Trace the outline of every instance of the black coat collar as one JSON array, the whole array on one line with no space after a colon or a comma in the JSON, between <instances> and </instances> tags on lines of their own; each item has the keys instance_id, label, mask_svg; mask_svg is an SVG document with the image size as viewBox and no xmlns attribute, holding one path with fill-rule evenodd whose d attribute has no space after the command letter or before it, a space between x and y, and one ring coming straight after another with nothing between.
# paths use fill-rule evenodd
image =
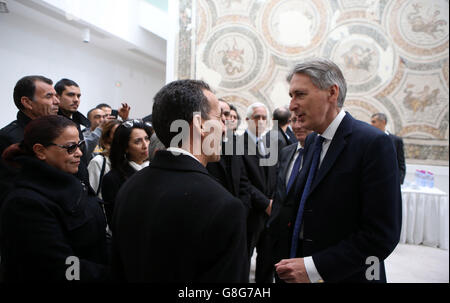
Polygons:
<instances>
[{"instance_id":1,"label":"black coat collar","mask_svg":"<svg viewBox=\"0 0 450 303\"><path fill-rule=\"evenodd\" d=\"M20 110L17 114L17 122L23 130L25 127L32 119L26 115L26 114L21 111Z\"/></svg>"},{"instance_id":2,"label":"black coat collar","mask_svg":"<svg viewBox=\"0 0 450 303\"><path fill-rule=\"evenodd\" d=\"M48 199L56 203L66 211L70 213L76 213L79 209L79 202L88 189L80 180L73 175L62 171L43 162L33 157L23 156L14 159L23 166L15 183L15 187L30 189L39 193Z\"/></svg>"}]
</instances>

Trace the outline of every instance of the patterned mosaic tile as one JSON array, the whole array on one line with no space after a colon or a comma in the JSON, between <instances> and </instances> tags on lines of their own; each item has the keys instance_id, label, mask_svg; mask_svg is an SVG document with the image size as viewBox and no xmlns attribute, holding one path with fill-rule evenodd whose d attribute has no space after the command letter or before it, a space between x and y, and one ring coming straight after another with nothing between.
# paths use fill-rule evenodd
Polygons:
<instances>
[{"instance_id":1,"label":"patterned mosaic tile","mask_svg":"<svg viewBox=\"0 0 450 303\"><path fill-rule=\"evenodd\" d=\"M388 130L404 137L407 161L411 163L448 165L449 113L449 25L448 0L332 0L180 0L180 29L178 41L176 72L179 78L197 78L207 80L218 94L237 106L240 115L245 115L246 106L257 101L266 103L270 110L289 102L288 85L285 81L288 72L298 61L317 56L322 56L332 59L341 67L348 82L348 91L344 109L359 119L368 122L373 112L385 112L388 117Z\"/></svg>"}]
</instances>

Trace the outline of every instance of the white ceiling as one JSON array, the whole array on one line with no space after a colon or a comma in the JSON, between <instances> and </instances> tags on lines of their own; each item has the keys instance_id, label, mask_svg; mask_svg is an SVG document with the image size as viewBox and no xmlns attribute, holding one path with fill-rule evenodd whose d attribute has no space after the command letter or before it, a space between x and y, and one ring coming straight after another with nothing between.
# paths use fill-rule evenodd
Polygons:
<instances>
[{"instance_id":1,"label":"white ceiling","mask_svg":"<svg viewBox=\"0 0 450 303\"><path fill-rule=\"evenodd\" d=\"M83 32L86 28L90 28L90 41L89 43L103 49L117 54L131 60L139 62L139 64L145 64L150 67L159 69L164 71L166 63L166 41L149 31L145 31L146 37L152 47L145 49L138 48L131 43L117 37L81 20L68 20L64 12L40 0L8 0L9 14L22 18L25 23L28 18L42 25L64 33L66 36L70 36L82 42L83 38Z\"/></svg>"}]
</instances>

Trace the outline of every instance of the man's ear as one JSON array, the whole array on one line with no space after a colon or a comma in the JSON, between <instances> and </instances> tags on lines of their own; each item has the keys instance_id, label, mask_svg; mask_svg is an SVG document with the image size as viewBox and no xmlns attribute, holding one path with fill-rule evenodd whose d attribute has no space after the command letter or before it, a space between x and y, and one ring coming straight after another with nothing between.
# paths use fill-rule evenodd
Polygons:
<instances>
[{"instance_id":1,"label":"man's ear","mask_svg":"<svg viewBox=\"0 0 450 303\"><path fill-rule=\"evenodd\" d=\"M330 100L334 101L335 100L337 101L339 94L339 87L335 84L333 84L329 89L329 94Z\"/></svg>"},{"instance_id":2,"label":"man's ear","mask_svg":"<svg viewBox=\"0 0 450 303\"><path fill-rule=\"evenodd\" d=\"M194 133L195 133L199 134L203 136L203 130L202 119L200 114L194 114L193 119L193 124L192 122L193 128Z\"/></svg>"},{"instance_id":3,"label":"man's ear","mask_svg":"<svg viewBox=\"0 0 450 303\"><path fill-rule=\"evenodd\" d=\"M27 97L26 96L22 96L20 102L21 100L21 103L25 109L32 110L32 103L33 101Z\"/></svg>"},{"instance_id":4,"label":"man's ear","mask_svg":"<svg viewBox=\"0 0 450 303\"><path fill-rule=\"evenodd\" d=\"M46 149L42 144L38 143L37 143L33 145L33 150L37 158L41 160L45 160L46 158L46 152L45 154Z\"/></svg>"}]
</instances>

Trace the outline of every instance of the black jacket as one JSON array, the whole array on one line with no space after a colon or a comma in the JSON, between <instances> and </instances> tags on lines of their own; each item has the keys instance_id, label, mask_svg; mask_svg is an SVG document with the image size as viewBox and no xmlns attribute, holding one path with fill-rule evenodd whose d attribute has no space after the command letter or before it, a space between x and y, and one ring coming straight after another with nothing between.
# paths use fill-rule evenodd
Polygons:
<instances>
[{"instance_id":1,"label":"black jacket","mask_svg":"<svg viewBox=\"0 0 450 303\"><path fill-rule=\"evenodd\" d=\"M187 155L175 155L167 151L158 151L149 166L136 173L125 182L117 196L112 225L113 239L113 270L119 279L131 282L210 282L248 282L248 264L246 251L245 210L241 201L235 198L213 179L205 168L199 162Z\"/></svg>"},{"instance_id":2,"label":"black jacket","mask_svg":"<svg viewBox=\"0 0 450 303\"><path fill-rule=\"evenodd\" d=\"M18 143L22 141L24 136L24 127L32 120L27 116L23 112L19 111L17 114L17 120L14 121L0 130L0 157L4 150L9 146L13 144Z\"/></svg>"},{"instance_id":3,"label":"black jacket","mask_svg":"<svg viewBox=\"0 0 450 303\"><path fill-rule=\"evenodd\" d=\"M248 234L256 233L264 229L265 222L268 217L265 211L269 205L274 193L276 180L276 166L262 166L260 160L260 156L251 153L256 150L255 144L246 131L242 136L238 137L237 141L238 155L239 153L239 145L244 145L244 154L242 157L250 184L251 204L251 209L248 218ZM267 147L270 144L266 144Z\"/></svg>"},{"instance_id":4,"label":"black jacket","mask_svg":"<svg viewBox=\"0 0 450 303\"><path fill-rule=\"evenodd\" d=\"M251 207L251 202L250 185L245 168L245 166L241 155L232 154L228 154L225 152L228 144L233 144L233 148L236 143L235 136L231 136L227 142L222 144L222 154L219 162L209 162L206 167L209 173L234 196L240 199L248 212Z\"/></svg>"},{"instance_id":5,"label":"black jacket","mask_svg":"<svg viewBox=\"0 0 450 303\"><path fill-rule=\"evenodd\" d=\"M105 211L108 225L111 225L112 221L112 216L114 208L116 197L119 190L128 178L137 171L130 166L128 164L125 168L125 175L123 175L116 169L111 169L108 173L104 175L102 183L102 187L101 191L102 193L102 197L105 203Z\"/></svg>"},{"instance_id":6,"label":"black jacket","mask_svg":"<svg viewBox=\"0 0 450 303\"><path fill-rule=\"evenodd\" d=\"M90 128L90 122L88 118L87 118L82 114L78 111L73 114L71 119L77 126L77 128L79 132L79 136L80 140L83 140L84 138L82 133L81 126L83 126L86 128ZM58 111L58 115L61 115L67 117L61 110Z\"/></svg>"},{"instance_id":7,"label":"black jacket","mask_svg":"<svg viewBox=\"0 0 450 303\"><path fill-rule=\"evenodd\" d=\"M394 145L396 152L398 166L399 172L399 176L400 184L403 184L404 182L405 177L406 173L406 167L405 163L404 148L403 139L400 137L396 136L392 134L389 134L389 137Z\"/></svg>"},{"instance_id":8,"label":"black jacket","mask_svg":"<svg viewBox=\"0 0 450 303\"><path fill-rule=\"evenodd\" d=\"M387 135L366 123L357 120L346 113L333 138L312 183L311 188L305 202L303 216L303 241L300 242L297 257L311 256L318 272L325 282L387 282L383 260L393 251L400 238L402 215L401 194L394 148ZM274 264L285 258L289 258L293 231L299 205L314 152L314 141L317 134L313 133L306 138L303 165L292 190L273 210L269 222L269 232L274 241ZM374 257L379 261L378 265L379 280L367 279L366 273L371 271L370 266L374 263L368 261Z\"/></svg>"},{"instance_id":9,"label":"black jacket","mask_svg":"<svg viewBox=\"0 0 450 303\"><path fill-rule=\"evenodd\" d=\"M74 262L66 264L68 257L75 256L79 258L80 264L80 281L104 281L108 275L108 261L106 231L106 220L100 204L100 200L78 179L72 175L61 171L32 157L21 157L16 159L23 167L13 189L6 198L1 210L0 241L1 255L5 281L67 281L66 276L67 270Z\"/></svg>"}]
</instances>

